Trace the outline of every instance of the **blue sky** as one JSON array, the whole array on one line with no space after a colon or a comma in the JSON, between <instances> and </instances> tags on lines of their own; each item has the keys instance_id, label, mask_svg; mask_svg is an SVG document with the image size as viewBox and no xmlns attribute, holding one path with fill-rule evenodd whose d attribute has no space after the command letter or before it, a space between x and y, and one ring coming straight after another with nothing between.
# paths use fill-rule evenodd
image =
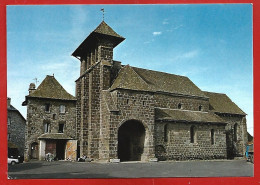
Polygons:
<instances>
[{"instance_id":1,"label":"blue sky","mask_svg":"<svg viewBox=\"0 0 260 185\"><path fill-rule=\"evenodd\" d=\"M252 4L219 4L217 5L74 5L42 6L7 6L7 24L8 96L12 98L12 103L26 118L26 107L20 106L28 93L29 85L36 77L39 81L37 85L47 76L54 73L55 77L69 93L75 95L75 81L79 76L79 61L70 55L78 46L102 21L101 7L105 9L105 21L119 34L127 39L114 49L114 59L133 66L187 76L202 90L215 92L226 93L247 115L248 131L253 135L253 79L252 32Z\"/></svg>"}]
</instances>

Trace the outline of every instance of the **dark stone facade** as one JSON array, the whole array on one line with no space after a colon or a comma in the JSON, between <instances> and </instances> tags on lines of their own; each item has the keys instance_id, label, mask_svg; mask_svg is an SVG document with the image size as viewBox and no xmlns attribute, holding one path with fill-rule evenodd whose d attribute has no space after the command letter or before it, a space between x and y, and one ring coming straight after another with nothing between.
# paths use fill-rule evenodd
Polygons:
<instances>
[{"instance_id":1,"label":"dark stone facade","mask_svg":"<svg viewBox=\"0 0 260 185\"><path fill-rule=\"evenodd\" d=\"M226 109L223 114L218 114L218 107L213 110L216 102L210 102L210 98L202 91L193 84L188 78L164 73L140 69L129 66L122 66L121 63L113 60L113 48L120 43L124 39L110 28L106 23L102 22L85 40L72 54L81 61L81 69L80 76L76 81L76 94L77 102L76 107L77 137L79 142L80 156L85 155L95 160L106 161L119 158L126 160L135 160L148 161L154 158L161 160L213 159L219 159L239 157L244 155L244 150L247 140L244 136L246 132L246 123L245 114L233 103L226 101L233 112ZM155 109L159 109L163 112L162 117L156 113ZM168 116L166 111L174 113ZM139 128L145 132L134 130ZM233 125L237 123L235 131ZM158 80L162 76L162 81ZM137 128L132 128L135 124ZM132 135L128 133L133 131ZM182 115L189 115L186 117ZM225 96L221 94L219 96Z\"/></svg>"},{"instance_id":2,"label":"dark stone facade","mask_svg":"<svg viewBox=\"0 0 260 185\"><path fill-rule=\"evenodd\" d=\"M47 76L40 86L36 90L34 84L34 89L29 89L29 94L23 104L27 106L27 124L25 138L25 149L24 151L25 161L32 159L44 160L47 153L51 153L55 157L63 159L69 157L66 153L68 142L76 138L76 99L70 95L61 87L53 76ZM56 97L50 97L51 93L47 91L52 91ZM73 154L73 160L76 160L76 156L77 155Z\"/></svg>"},{"instance_id":3,"label":"dark stone facade","mask_svg":"<svg viewBox=\"0 0 260 185\"><path fill-rule=\"evenodd\" d=\"M40 140L38 139L42 134L46 133L44 129L44 123L50 123L49 133L59 133L59 124L64 124L64 131L63 133L67 136L71 138L76 138L75 125L75 102L68 101L39 99L29 99L27 107L27 123L25 149L25 160L31 159L31 145L36 142L40 148ZM65 105L65 109L66 109L65 113L60 113L59 109L60 105ZM50 111L46 112L45 107L46 102L50 104ZM45 152L41 157L39 153L38 159L43 159L45 156Z\"/></svg>"},{"instance_id":4,"label":"dark stone facade","mask_svg":"<svg viewBox=\"0 0 260 185\"><path fill-rule=\"evenodd\" d=\"M31 84L28 95L24 104L27 105L27 123L25 151L26 159L35 158L43 159L46 151L59 156L64 155L56 149L66 145L65 157L68 149L77 145L75 150L69 152L74 156L77 149L78 156L86 156L97 161L124 161L139 160L144 161L169 160L212 159L221 159L239 157L243 156L247 141L246 122L246 114L224 94L206 92L202 91L187 77L132 67L113 60L113 49L125 39L119 35L103 21L100 25L88 36L72 54L72 55L81 61L80 76L76 81L76 98L68 94L53 77L48 76L35 91L35 85ZM59 136L60 123L65 123L64 132ZM66 113L59 113L60 105L65 105ZM50 125L48 133L44 133L46 122ZM50 106L46 112L46 104Z\"/></svg>"},{"instance_id":5,"label":"dark stone facade","mask_svg":"<svg viewBox=\"0 0 260 185\"><path fill-rule=\"evenodd\" d=\"M7 99L8 105L7 109L8 111L8 124L7 122L8 128L8 140L9 156L17 155L15 150L17 147L18 151L18 155L23 156L24 154L25 133L26 121L25 119L18 110L11 105L11 98L9 98ZM16 157L18 156L13 156Z\"/></svg>"}]
</instances>

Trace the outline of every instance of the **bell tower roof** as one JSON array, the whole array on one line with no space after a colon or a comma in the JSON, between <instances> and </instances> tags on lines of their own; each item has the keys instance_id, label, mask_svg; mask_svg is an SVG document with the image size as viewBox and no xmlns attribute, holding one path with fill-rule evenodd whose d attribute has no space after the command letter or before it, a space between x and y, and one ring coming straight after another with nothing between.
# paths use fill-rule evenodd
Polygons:
<instances>
[{"instance_id":1,"label":"bell tower roof","mask_svg":"<svg viewBox=\"0 0 260 185\"><path fill-rule=\"evenodd\" d=\"M111 36L120 38L125 39L125 38L116 33L105 21L102 21L99 25L93 32L100 33L100 34L109 35Z\"/></svg>"},{"instance_id":2,"label":"bell tower roof","mask_svg":"<svg viewBox=\"0 0 260 185\"><path fill-rule=\"evenodd\" d=\"M113 44L113 47L115 47L124 40L125 40L125 38L116 33L105 21L102 21L95 30L91 32L88 36L78 47L71 55L77 58L84 56L84 53L90 49L97 44L101 37L103 40L104 38Z\"/></svg>"}]
</instances>

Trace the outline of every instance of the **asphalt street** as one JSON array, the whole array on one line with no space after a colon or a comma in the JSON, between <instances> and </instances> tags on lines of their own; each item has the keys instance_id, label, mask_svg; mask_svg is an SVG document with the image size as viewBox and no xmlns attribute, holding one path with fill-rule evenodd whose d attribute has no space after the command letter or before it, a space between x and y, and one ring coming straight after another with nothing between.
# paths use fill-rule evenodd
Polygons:
<instances>
[{"instance_id":1,"label":"asphalt street","mask_svg":"<svg viewBox=\"0 0 260 185\"><path fill-rule=\"evenodd\" d=\"M253 164L244 160L221 160L217 161L183 161L161 162L151 162L147 163L137 162L108 163L82 162L54 161L55 162L35 161L14 165L8 165L8 174L11 178L18 179L34 179L55 178L59 179L74 178L126 178L159 177L237 177L242 176L246 177L253 176Z\"/></svg>"}]
</instances>

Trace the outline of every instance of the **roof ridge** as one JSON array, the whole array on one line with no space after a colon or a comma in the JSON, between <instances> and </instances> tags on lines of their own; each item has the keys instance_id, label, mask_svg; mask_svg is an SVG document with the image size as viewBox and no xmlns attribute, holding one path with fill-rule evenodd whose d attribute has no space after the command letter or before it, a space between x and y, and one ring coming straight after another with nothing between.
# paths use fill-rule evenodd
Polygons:
<instances>
[{"instance_id":1,"label":"roof ridge","mask_svg":"<svg viewBox=\"0 0 260 185\"><path fill-rule=\"evenodd\" d=\"M122 88L124 89L130 86L133 87L129 89L135 90L144 90L143 87L144 85L147 89L148 90L152 90L152 89L146 81L142 78L140 76L130 65L126 65L120 70L117 77L114 81L111 87L112 90L118 88ZM135 78L135 81L128 80L132 78L134 80ZM141 89L140 88L141 86Z\"/></svg>"},{"instance_id":2,"label":"roof ridge","mask_svg":"<svg viewBox=\"0 0 260 185\"><path fill-rule=\"evenodd\" d=\"M91 33L98 33L106 35L108 35L116 37L125 38L120 35L103 20ZM105 28L109 30L102 30L102 28ZM110 32L112 33L109 33Z\"/></svg>"},{"instance_id":3,"label":"roof ridge","mask_svg":"<svg viewBox=\"0 0 260 185\"><path fill-rule=\"evenodd\" d=\"M160 109L165 110L165 109L169 110L173 110L187 112L195 112L204 113L208 113L213 114L211 112L201 111L189 110L183 109L179 109L165 108L159 107L155 107L156 109Z\"/></svg>"},{"instance_id":4,"label":"roof ridge","mask_svg":"<svg viewBox=\"0 0 260 185\"><path fill-rule=\"evenodd\" d=\"M220 94L228 96L227 95L226 93L213 92L209 91L205 91L203 90L202 92L216 94Z\"/></svg>"},{"instance_id":5,"label":"roof ridge","mask_svg":"<svg viewBox=\"0 0 260 185\"><path fill-rule=\"evenodd\" d=\"M129 66L140 79L147 85L148 85L149 89L151 89L152 90L147 82L134 70L132 66L131 68L130 64Z\"/></svg>"},{"instance_id":6,"label":"roof ridge","mask_svg":"<svg viewBox=\"0 0 260 185\"><path fill-rule=\"evenodd\" d=\"M162 73L166 74L171 75L182 77L189 78L187 76L179 75L167 72L159 71L148 69L138 67L132 66L130 67L143 70L155 72Z\"/></svg>"},{"instance_id":7,"label":"roof ridge","mask_svg":"<svg viewBox=\"0 0 260 185\"><path fill-rule=\"evenodd\" d=\"M55 77L50 75L46 75L45 79L43 80L36 90L27 96L28 97L46 98L57 99L72 100L76 100L76 98L65 90L65 88L57 81Z\"/></svg>"}]
</instances>

